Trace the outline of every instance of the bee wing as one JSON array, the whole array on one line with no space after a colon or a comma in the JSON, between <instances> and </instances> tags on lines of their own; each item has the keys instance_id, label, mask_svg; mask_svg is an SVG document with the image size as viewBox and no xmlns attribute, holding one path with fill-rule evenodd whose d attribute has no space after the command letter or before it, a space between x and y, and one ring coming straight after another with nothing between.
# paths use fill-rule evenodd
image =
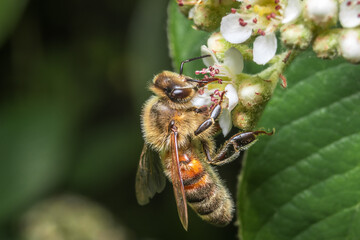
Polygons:
<instances>
[{"instance_id":1,"label":"bee wing","mask_svg":"<svg viewBox=\"0 0 360 240\"><path fill-rule=\"evenodd\" d=\"M145 143L141 154L138 168L136 176L135 191L137 200L140 205L144 205L148 203L150 199L154 196L156 192L159 193L165 188L166 180L163 171L161 163L157 153L155 152Z\"/></svg>"},{"instance_id":2,"label":"bee wing","mask_svg":"<svg viewBox=\"0 0 360 240\"><path fill-rule=\"evenodd\" d=\"M171 173L173 188L174 193L177 206L178 214L182 224L185 230L187 230L188 226L188 216L187 207L184 188L179 165L179 158L177 140L177 132L172 132L171 135L171 150L172 154Z\"/></svg>"}]
</instances>

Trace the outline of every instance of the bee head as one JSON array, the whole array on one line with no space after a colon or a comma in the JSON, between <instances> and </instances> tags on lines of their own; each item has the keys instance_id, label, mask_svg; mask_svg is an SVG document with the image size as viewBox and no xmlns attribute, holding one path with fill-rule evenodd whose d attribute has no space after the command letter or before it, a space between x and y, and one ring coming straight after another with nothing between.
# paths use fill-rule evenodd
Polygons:
<instances>
[{"instance_id":1,"label":"bee head","mask_svg":"<svg viewBox=\"0 0 360 240\"><path fill-rule=\"evenodd\" d=\"M194 96L198 88L192 82L188 82L186 77L173 72L165 71L154 77L152 85L150 86L150 90L156 94L161 97L170 99L172 102L179 103L185 103L190 101Z\"/></svg>"}]
</instances>

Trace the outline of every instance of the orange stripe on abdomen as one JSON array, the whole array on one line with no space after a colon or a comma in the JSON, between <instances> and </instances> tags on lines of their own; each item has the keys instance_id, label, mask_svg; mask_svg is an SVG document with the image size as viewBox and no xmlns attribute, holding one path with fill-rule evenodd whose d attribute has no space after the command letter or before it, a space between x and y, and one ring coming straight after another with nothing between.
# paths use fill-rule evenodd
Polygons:
<instances>
[{"instance_id":1,"label":"orange stripe on abdomen","mask_svg":"<svg viewBox=\"0 0 360 240\"><path fill-rule=\"evenodd\" d=\"M179 158L181 169L181 176L186 190L186 187L194 184L201 180L201 179L205 174L203 167L200 161L196 158L191 158L186 154L182 154Z\"/></svg>"},{"instance_id":2,"label":"orange stripe on abdomen","mask_svg":"<svg viewBox=\"0 0 360 240\"><path fill-rule=\"evenodd\" d=\"M206 174L204 174L199 180L191 184L187 185L184 184L184 188L185 190L189 190L203 187L207 184L207 180L208 178Z\"/></svg>"}]
</instances>

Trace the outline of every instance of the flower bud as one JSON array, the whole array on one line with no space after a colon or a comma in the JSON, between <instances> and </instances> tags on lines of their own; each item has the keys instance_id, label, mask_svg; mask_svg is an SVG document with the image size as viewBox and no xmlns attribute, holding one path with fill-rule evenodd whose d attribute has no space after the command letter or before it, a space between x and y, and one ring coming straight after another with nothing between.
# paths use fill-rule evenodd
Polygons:
<instances>
[{"instance_id":1,"label":"flower bud","mask_svg":"<svg viewBox=\"0 0 360 240\"><path fill-rule=\"evenodd\" d=\"M241 81L238 87L238 92L239 102L237 106L233 111L233 122L234 126L247 131L253 129L256 125L266 104L269 100L271 96L272 92L272 86L270 82L265 81L259 77L250 77Z\"/></svg>"},{"instance_id":2,"label":"flower bud","mask_svg":"<svg viewBox=\"0 0 360 240\"><path fill-rule=\"evenodd\" d=\"M304 15L305 19L310 21L312 22L317 26L325 28L336 24L338 16L338 4L336 0L306 0L305 3Z\"/></svg>"},{"instance_id":3,"label":"flower bud","mask_svg":"<svg viewBox=\"0 0 360 240\"><path fill-rule=\"evenodd\" d=\"M262 97L263 88L260 84L244 83L239 86L238 94L239 98L239 100L244 107L250 109L263 101L263 95Z\"/></svg>"},{"instance_id":4,"label":"flower bud","mask_svg":"<svg viewBox=\"0 0 360 240\"><path fill-rule=\"evenodd\" d=\"M343 30L340 36L339 41L341 55L347 60L353 63L359 63L360 61L360 29L350 29L346 30Z\"/></svg>"},{"instance_id":5,"label":"flower bud","mask_svg":"<svg viewBox=\"0 0 360 240\"><path fill-rule=\"evenodd\" d=\"M317 57L327 59L331 59L337 56L338 54L338 49L339 45L338 38L338 31L327 31L318 35L313 43L313 50L317 55Z\"/></svg>"},{"instance_id":6,"label":"flower bud","mask_svg":"<svg viewBox=\"0 0 360 240\"><path fill-rule=\"evenodd\" d=\"M224 0L220 1L216 0L202 0L204 1L197 2L195 6L193 14L193 18L194 24L197 29L211 32L215 30L219 27L222 18L226 13L230 12L232 8L239 6L238 2L231 0Z\"/></svg>"},{"instance_id":7,"label":"flower bud","mask_svg":"<svg viewBox=\"0 0 360 240\"><path fill-rule=\"evenodd\" d=\"M214 53L219 61L224 61L224 55L227 50L233 47L240 51L243 56L245 60L252 60L253 58L253 50L248 46L244 44L232 44L225 40L225 39L220 32L214 32L209 38L207 42L207 45L210 50Z\"/></svg>"},{"instance_id":8,"label":"flower bud","mask_svg":"<svg viewBox=\"0 0 360 240\"><path fill-rule=\"evenodd\" d=\"M234 126L244 131L250 131L254 129L256 125L256 122L255 122L251 112L247 112L241 109L241 106L240 106L238 107L237 107L232 115L232 119Z\"/></svg>"},{"instance_id":9,"label":"flower bud","mask_svg":"<svg viewBox=\"0 0 360 240\"><path fill-rule=\"evenodd\" d=\"M216 32L212 34L207 41L207 45L209 49L215 53L216 57L220 59L221 61L223 60L225 51L229 49L231 46L223 37L220 32Z\"/></svg>"},{"instance_id":10,"label":"flower bud","mask_svg":"<svg viewBox=\"0 0 360 240\"><path fill-rule=\"evenodd\" d=\"M189 15L190 10L194 8L195 2L194 0L177 0L178 5L181 12L183 14L187 17L189 18L193 18L189 16L190 14Z\"/></svg>"},{"instance_id":11,"label":"flower bud","mask_svg":"<svg viewBox=\"0 0 360 240\"><path fill-rule=\"evenodd\" d=\"M287 24L283 26L282 26L280 30L281 32L281 39L285 45L286 45L292 48L306 49L309 45L311 41L313 36L312 31L303 24Z\"/></svg>"}]
</instances>

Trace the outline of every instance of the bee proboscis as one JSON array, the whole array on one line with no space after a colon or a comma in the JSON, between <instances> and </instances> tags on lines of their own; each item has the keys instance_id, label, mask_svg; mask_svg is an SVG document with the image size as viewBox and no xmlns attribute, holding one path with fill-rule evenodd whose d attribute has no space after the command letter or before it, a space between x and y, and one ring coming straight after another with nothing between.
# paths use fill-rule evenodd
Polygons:
<instances>
[{"instance_id":1,"label":"bee proboscis","mask_svg":"<svg viewBox=\"0 0 360 240\"><path fill-rule=\"evenodd\" d=\"M150 90L155 94L144 105L142 115L142 127L145 143L140 158L139 166L136 176L136 196L140 205L146 205L156 192L160 193L165 187L165 175L172 183L179 216L184 229L188 229L188 221L187 204L204 220L215 225L225 226L233 219L233 201L227 189L211 165L221 165L237 158L241 151L245 150L255 142L258 135L263 134L273 134L262 131L258 131L239 133L232 136L217 152L214 140L214 135L218 129L215 122L221 113L222 95L221 100L210 108L198 108L193 106L191 101L198 93L199 88L218 79L212 78L198 80L182 75L182 71L183 63L207 56L190 59L181 64L180 74L168 71L164 71L154 77ZM161 160L157 159L154 154L158 154Z\"/></svg>"}]
</instances>

